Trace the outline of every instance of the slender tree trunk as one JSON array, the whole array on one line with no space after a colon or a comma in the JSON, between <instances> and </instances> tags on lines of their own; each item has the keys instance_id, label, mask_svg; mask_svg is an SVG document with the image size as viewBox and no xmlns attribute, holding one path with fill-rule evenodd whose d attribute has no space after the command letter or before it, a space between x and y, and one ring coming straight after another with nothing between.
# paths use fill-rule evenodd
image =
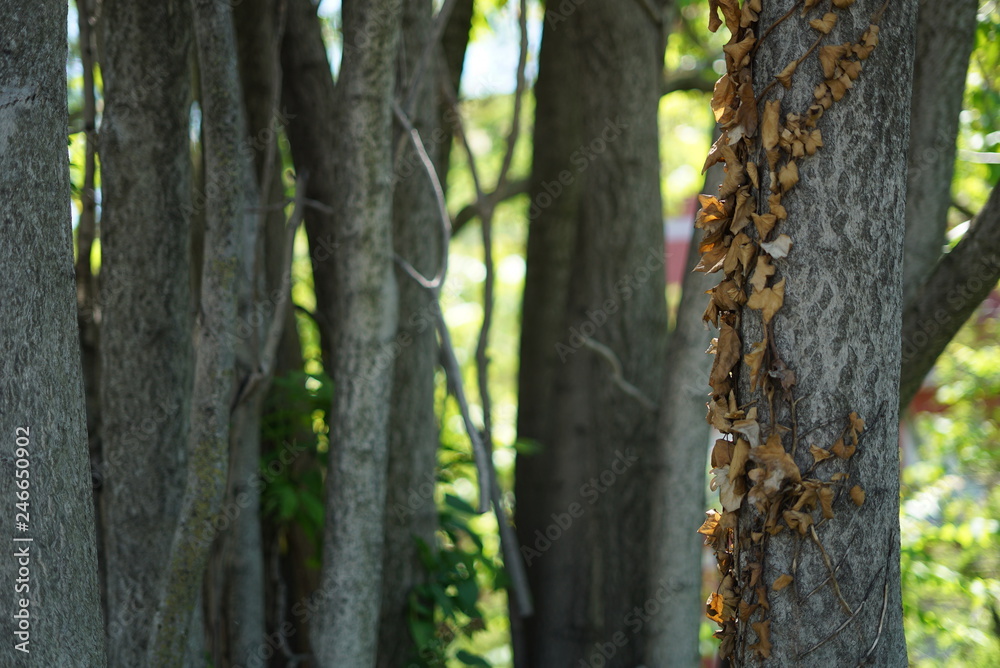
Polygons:
<instances>
[{"instance_id":1,"label":"slender tree trunk","mask_svg":"<svg viewBox=\"0 0 1000 668\"><path fill-rule=\"evenodd\" d=\"M634 666L642 660L645 639L632 622L634 607L646 604L650 516L649 470L655 460L657 411L662 389L666 319L663 261L664 249L657 144L657 116L663 33L643 4L591 0L565 15L553 7L547 14L536 94L537 104L519 387L518 437L537 441L539 452L517 457L517 528L537 611L526 623L527 666L574 666L612 654L602 666Z\"/></svg>"},{"instance_id":2,"label":"slender tree trunk","mask_svg":"<svg viewBox=\"0 0 1000 668\"><path fill-rule=\"evenodd\" d=\"M0 259L3 269L0 285L0 432L4 439L2 496L8 508L8 536L0 576L7 605L0 661L3 665L63 665L68 657L84 665L104 665L105 659L96 556L96 538L89 470L84 393L75 310L71 224L68 214L70 195L67 153L66 4L54 1L30 3L2 1L0 5L0 149Z\"/></svg>"},{"instance_id":3,"label":"slender tree trunk","mask_svg":"<svg viewBox=\"0 0 1000 668\"><path fill-rule=\"evenodd\" d=\"M959 0L945 4L931 0L919 0L918 7L913 93L911 105L906 204L906 234L904 250L903 277L904 304L911 304L942 253L950 205L959 118L962 109L968 63L975 41L978 0Z\"/></svg>"},{"instance_id":4,"label":"slender tree trunk","mask_svg":"<svg viewBox=\"0 0 1000 668\"><path fill-rule=\"evenodd\" d=\"M170 547L167 565L162 581L147 661L147 665L171 665L181 661L214 535L218 530L217 515L226 484L230 411L234 384L234 342L236 338L236 284L242 252L239 246L246 233L245 165L240 160L245 130L230 6L210 0L192 0L199 64L206 173L206 228L200 302L195 343L196 359L192 399L186 484L178 521Z\"/></svg>"},{"instance_id":5,"label":"slender tree trunk","mask_svg":"<svg viewBox=\"0 0 1000 668\"><path fill-rule=\"evenodd\" d=\"M752 57L754 83L765 148L772 149L780 176L768 175L768 158L755 138L748 159L760 166L758 189L730 154L722 197L730 197L745 182L762 207L772 185L783 193L780 204L788 215L769 231L766 220L754 220L746 230L760 239L738 247L755 272L725 263L727 276L750 297L737 322L725 299L743 297L729 289L716 296L722 326L711 380L718 396L712 418L740 437L732 460L716 474L729 510L721 528L738 514L732 555L725 541L718 543L724 563L734 565L720 589L720 615L728 620L723 649L732 648L736 665L906 666L899 581L898 389L906 151L910 97L916 2L880 0L860 0L836 12L837 22L815 50L796 67L789 90L771 81L790 63L805 56L821 32L806 21L822 17L817 10L803 19L796 10L765 37ZM814 155L801 155L793 142L779 145L779 136L815 139L812 122L821 133L822 145ZM756 33L762 33L792 7L791 3L765 4ZM752 135L752 123L745 108L728 128L734 146L739 126ZM728 467L742 467L741 443L749 443L748 481ZM730 71L742 69L739 50L728 46ZM757 379L766 391L751 389L752 366L762 364ZM838 52L844 42L862 46ZM769 279L761 263L776 273ZM733 400L725 387L735 385Z\"/></svg>"},{"instance_id":6,"label":"slender tree trunk","mask_svg":"<svg viewBox=\"0 0 1000 668\"><path fill-rule=\"evenodd\" d=\"M382 593L377 666L388 668L407 665L418 653L409 629L409 602L413 588L426 579L417 540L434 547L437 512L434 496L421 493L434 488L438 439L434 376L438 355L433 315L438 307L434 292L419 285L397 267L396 280L399 286L398 328L392 343L379 352L382 360L394 360L389 422L389 444ZM393 187L393 238L395 250L425 276L434 276L441 264L441 222L431 182L405 130L397 127L393 144L403 152L394 158ZM433 17L431 0L405 0L396 80L397 100L403 100L416 87L412 120L428 147L433 152L449 134L437 124L438 67L433 50L421 68L420 61L432 38ZM447 156L439 156L438 165L447 165Z\"/></svg>"},{"instance_id":7,"label":"slender tree trunk","mask_svg":"<svg viewBox=\"0 0 1000 668\"><path fill-rule=\"evenodd\" d=\"M320 666L373 666L376 661L384 536L389 411L392 365L380 362L378 354L396 333L398 296L392 265L391 105L394 88L394 61L400 35L401 0L379 0L365 3L348 2L343 5L344 49L335 110L337 164L333 172L335 240L333 289L326 293L334 316L333 359L334 402L330 416L331 429L321 590L325 597L312 640Z\"/></svg>"},{"instance_id":8,"label":"slender tree trunk","mask_svg":"<svg viewBox=\"0 0 1000 668\"><path fill-rule=\"evenodd\" d=\"M135 666L144 663L158 594L183 493L185 456L192 373L189 229L191 210L188 106L190 102L189 53L192 31L187 3L166 4L108 0L104 4L103 70L105 103L101 132L102 190L103 194L101 304L103 485L107 579L109 660L111 666Z\"/></svg>"},{"instance_id":9,"label":"slender tree trunk","mask_svg":"<svg viewBox=\"0 0 1000 668\"><path fill-rule=\"evenodd\" d=\"M715 281L703 273L693 271L700 258L698 250L701 235L696 231L691 241L675 326L668 340L665 385L660 420L660 459L654 471L651 546L650 597L667 601L659 614L649 615L646 663L651 666L693 667L700 662L699 627L704 617L702 570L703 537L691 530L703 520L705 504L705 475L710 427L704 420L707 386L706 380L712 359L704 353L711 341L710 331L701 319L705 304L705 293ZM723 177L721 166L715 166L706 175L704 192L714 194Z\"/></svg>"}]
</instances>

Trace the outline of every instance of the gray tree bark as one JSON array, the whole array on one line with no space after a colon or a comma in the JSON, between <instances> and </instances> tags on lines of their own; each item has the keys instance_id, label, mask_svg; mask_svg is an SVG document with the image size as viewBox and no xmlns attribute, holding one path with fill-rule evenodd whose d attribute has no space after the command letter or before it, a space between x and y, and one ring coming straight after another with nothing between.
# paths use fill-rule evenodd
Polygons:
<instances>
[{"instance_id":1,"label":"gray tree bark","mask_svg":"<svg viewBox=\"0 0 1000 668\"><path fill-rule=\"evenodd\" d=\"M662 392L666 323L663 262L664 249L657 142L657 114L662 53L662 26L653 20L646 4L592 0L567 12L550 7L544 30L538 82L528 250L522 326L518 437L538 442L538 453L518 455L515 490L517 529L535 603L535 615L525 621L527 655L517 665L568 666L599 659L602 649L611 648L607 666L634 666L642 660L645 640L635 608L646 605L650 523L650 471L658 448L656 411Z\"/></svg>"},{"instance_id":2,"label":"gray tree bark","mask_svg":"<svg viewBox=\"0 0 1000 668\"><path fill-rule=\"evenodd\" d=\"M377 665L386 668L408 665L418 652L409 630L409 602L412 589L426 579L417 541L433 547L438 520L434 496L421 493L435 484L438 431L434 399L435 392L434 373L438 354L433 315L438 307L433 291L423 288L397 267L396 280L399 287L398 327L391 344L378 353L382 361L394 360L390 405L387 491L385 513L385 541ZM402 154L394 156L393 187L393 241L396 252L425 276L435 276L441 261L441 222L431 182L405 130L397 126L393 145L402 147ZM438 72L433 51L421 72L420 60L432 39L433 11L431 0L405 0L403 9L400 51L396 66L396 99L403 100L416 85L412 121L432 155L438 155L439 174L446 173L447 158L436 151L449 134L437 124Z\"/></svg>"},{"instance_id":3,"label":"gray tree bark","mask_svg":"<svg viewBox=\"0 0 1000 668\"><path fill-rule=\"evenodd\" d=\"M956 139L969 60L975 41L978 1L970 0L942 3L931 0L919 0L918 7L913 93L911 104L906 206L907 224L904 251L903 276L904 305L911 304L942 254L951 200L951 189L956 150Z\"/></svg>"},{"instance_id":4,"label":"gray tree bark","mask_svg":"<svg viewBox=\"0 0 1000 668\"><path fill-rule=\"evenodd\" d=\"M145 661L158 594L182 497L192 374L189 228L191 211L188 109L190 102L189 51L192 33L188 3L167 4L109 0L103 5L103 68L105 105L101 130L101 158L103 198L101 296L102 426L103 459L100 472L103 482L108 611L109 665L136 666Z\"/></svg>"},{"instance_id":5,"label":"gray tree bark","mask_svg":"<svg viewBox=\"0 0 1000 668\"><path fill-rule=\"evenodd\" d=\"M711 365L711 357L705 354L713 336L701 318L705 305L705 293L716 283L712 277L693 271L700 258L698 250L701 235L696 229L690 246L675 326L668 339L665 383L660 419L660 459L654 470L652 505L650 596L668 598L669 602L660 613L650 616L647 629L646 664L652 666L689 668L700 663L699 628L704 617L702 568L703 537L690 529L703 521L705 504L705 478L710 427L704 420L707 386L706 381ZM705 194L714 195L723 179L721 164L709 169L705 182Z\"/></svg>"},{"instance_id":6,"label":"gray tree bark","mask_svg":"<svg viewBox=\"0 0 1000 668\"><path fill-rule=\"evenodd\" d=\"M246 170L240 154L245 132L230 6L210 0L192 0L200 76L206 173L206 228L200 302L195 343L196 361L192 395L186 483L177 525L170 547L168 560L161 584L146 665L172 665L183 661L192 612L196 606L212 540L218 529L216 518L225 488L228 463L229 420L234 383L234 342L236 338L236 285L247 218L244 187Z\"/></svg>"},{"instance_id":7,"label":"gray tree bark","mask_svg":"<svg viewBox=\"0 0 1000 668\"><path fill-rule=\"evenodd\" d=\"M788 394L778 381L792 381L779 363L765 369L775 389L773 416L763 391L751 392L748 368L738 361L736 405L747 411L752 403L759 413L762 441L774 435L797 464L803 478L829 481L838 473L850 476L831 485L833 518L824 521L818 507L810 513L816 524L802 533L786 527L774 535L763 530L764 523L749 496L743 500L736 529L736 584L743 587L742 603L753 606L765 592L770 609L739 610L734 659L739 666L850 665L906 666L899 583L898 426L899 335L902 310L901 282L907 147L897 139L908 132L916 1L890 2L880 20L879 43L849 90L818 120L824 145L817 154L797 159L799 180L781 200L788 214L771 236L789 234L792 246L786 258L777 249L772 264L778 270L768 286L784 281L784 303L770 324L776 359L781 358L798 379ZM757 95L792 61L802 57L817 38L815 31L796 12L762 40L752 60ZM814 88L825 78L815 56L799 63L789 90L774 85L763 100L781 100L780 124L815 103ZM860 0L837 13L837 23L821 46L858 42L883 4L882 0ZM850 413L866 421L852 458L833 457L814 466L810 445L831 448L840 436L850 445ZM744 354L763 337L761 310L744 307L738 330ZM780 526L798 490L787 477L780 489L789 496L774 496L770 506ZM792 7L792 2L764 5L759 24L762 31ZM771 182L762 166L761 189L752 190L760 202ZM782 480L781 464L769 464L765 479ZM782 574L795 578L784 589L772 589ZM750 157L766 167L763 150ZM750 585L759 566L759 582Z\"/></svg>"},{"instance_id":8,"label":"gray tree bark","mask_svg":"<svg viewBox=\"0 0 1000 668\"><path fill-rule=\"evenodd\" d=\"M373 666L376 661L384 537L389 411L392 365L381 362L378 354L396 333L398 296L392 263L391 110L402 9L401 0L379 0L365 3L346 2L343 7L344 53L337 89L335 154L338 160L333 172L334 212L333 290L325 294L334 317L332 377L336 388L332 410L321 589L324 598L311 643L320 666Z\"/></svg>"},{"instance_id":9,"label":"gray tree bark","mask_svg":"<svg viewBox=\"0 0 1000 668\"><path fill-rule=\"evenodd\" d=\"M4 499L9 509L9 541L0 571L7 607L0 661L5 665L103 665L105 660L96 553L96 537L90 482L83 383L76 323L71 228L68 212L70 197L66 136L68 124L65 69L67 4L52 0L28 4L0 1L0 222L0 260L4 269L0 283L0 410L0 428L4 441L2 464Z\"/></svg>"}]
</instances>

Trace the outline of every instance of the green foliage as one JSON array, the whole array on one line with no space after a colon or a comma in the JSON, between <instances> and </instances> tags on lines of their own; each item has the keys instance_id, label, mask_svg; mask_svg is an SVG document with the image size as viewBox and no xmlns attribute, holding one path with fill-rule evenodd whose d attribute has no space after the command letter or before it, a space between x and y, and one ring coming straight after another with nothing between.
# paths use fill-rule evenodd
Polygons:
<instances>
[{"instance_id":1,"label":"green foliage","mask_svg":"<svg viewBox=\"0 0 1000 668\"><path fill-rule=\"evenodd\" d=\"M915 419L916 432L922 436L918 462L904 470L902 490L902 581L906 632L913 666L1000 665L1000 504L1000 454L995 447L1000 440L1000 352L1000 323L994 318L968 324L940 359L933 376L938 386L936 398L945 408L939 415L922 414Z\"/></svg>"}]
</instances>

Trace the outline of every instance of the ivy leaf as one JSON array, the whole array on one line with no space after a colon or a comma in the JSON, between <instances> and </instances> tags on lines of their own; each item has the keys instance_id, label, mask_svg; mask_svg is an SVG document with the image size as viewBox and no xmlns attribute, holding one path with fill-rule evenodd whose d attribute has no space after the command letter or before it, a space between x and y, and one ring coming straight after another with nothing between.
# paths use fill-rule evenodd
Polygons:
<instances>
[{"instance_id":1,"label":"ivy leaf","mask_svg":"<svg viewBox=\"0 0 1000 668\"><path fill-rule=\"evenodd\" d=\"M776 579L772 585L772 591L780 591L792 583L794 579L791 575L783 574Z\"/></svg>"},{"instance_id":2,"label":"ivy leaf","mask_svg":"<svg viewBox=\"0 0 1000 668\"><path fill-rule=\"evenodd\" d=\"M781 234L774 241L761 243L761 248L767 252L772 258L779 259L786 257L790 250L792 243L791 238L787 235Z\"/></svg>"},{"instance_id":3,"label":"ivy leaf","mask_svg":"<svg viewBox=\"0 0 1000 668\"><path fill-rule=\"evenodd\" d=\"M799 182L799 173L797 165L794 161L790 161L779 171L778 179L782 192L786 192Z\"/></svg>"},{"instance_id":4,"label":"ivy leaf","mask_svg":"<svg viewBox=\"0 0 1000 668\"><path fill-rule=\"evenodd\" d=\"M791 78L796 69L798 64L798 60L794 60L787 65L775 78L787 89L789 89L791 85Z\"/></svg>"},{"instance_id":5,"label":"ivy leaf","mask_svg":"<svg viewBox=\"0 0 1000 668\"><path fill-rule=\"evenodd\" d=\"M764 322L769 323L775 314L783 304L785 282L784 278L771 288L766 288L761 291L755 291L750 297L746 305L753 309L762 311Z\"/></svg>"},{"instance_id":6,"label":"ivy leaf","mask_svg":"<svg viewBox=\"0 0 1000 668\"><path fill-rule=\"evenodd\" d=\"M861 487L856 485L850 491L850 495L853 502L858 506L863 505L866 496L865 492Z\"/></svg>"},{"instance_id":7,"label":"ivy leaf","mask_svg":"<svg viewBox=\"0 0 1000 668\"><path fill-rule=\"evenodd\" d=\"M776 269L770 262L769 258L764 255L758 255L756 268L753 276L750 281L755 290L759 292L765 289L767 279L775 274Z\"/></svg>"},{"instance_id":8,"label":"ivy leaf","mask_svg":"<svg viewBox=\"0 0 1000 668\"><path fill-rule=\"evenodd\" d=\"M820 19L814 19L809 22L809 26L823 34L829 34L836 23L837 19L837 15L832 12L828 12Z\"/></svg>"},{"instance_id":9,"label":"ivy leaf","mask_svg":"<svg viewBox=\"0 0 1000 668\"><path fill-rule=\"evenodd\" d=\"M856 0L833 0L833 5L839 9L845 9L851 6Z\"/></svg>"},{"instance_id":10,"label":"ivy leaf","mask_svg":"<svg viewBox=\"0 0 1000 668\"><path fill-rule=\"evenodd\" d=\"M769 658L771 651L771 644L769 638L770 624L772 620L767 620L760 622L753 622L751 625L758 636L758 642L749 647L758 653L761 657L765 659Z\"/></svg>"},{"instance_id":11,"label":"ivy leaf","mask_svg":"<svg viewBox=\"0 0 1000 668\"><path fill-rule=\"evenodd\" d=\"M818 463L826 460L832 457L833 455L830 451L811 444L809 450L814 459L814 463Z\"/></svg>"},{"instance_id":12,"label":"ivy leaf","mask_svg":"<svg viewBox=\"0 0 1000 668\"><path fill-rule=\"evenodd\" d=\"M477 666L485 668L490 668L490 664L484 659L465 650L459 650L455 657L465 665L473 666Z\"/></svg>"}]
</instances>

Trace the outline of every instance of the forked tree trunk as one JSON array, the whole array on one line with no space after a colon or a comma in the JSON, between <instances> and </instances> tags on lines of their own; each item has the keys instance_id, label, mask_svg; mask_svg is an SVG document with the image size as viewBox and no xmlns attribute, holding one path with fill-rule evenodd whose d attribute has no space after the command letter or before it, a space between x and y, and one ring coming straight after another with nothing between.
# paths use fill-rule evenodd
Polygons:
<instances>
[{"instance_id":1,"label":"forked tree trunk","mask_svg":"<svg viewBox=\"0 0 1000 668\"><path fill-rule=\"evenodd\" d=\"M0 53L0 244L0 387L0 431L3 441L2 475L8 530L0 577L5 594L4 633L0 662L4 665L62 665L70 657L81 665L105 665L96 556L96 539L89 470L84 396L75 311L71 225L68 214L70 195L66 140L67 125L66 70L66 3L53 0L30 3L0 1Z\"/></svg>"},{"instance_id":2,"label":"forked tree trunk","mask_svg":"<svg viewBox=\"0 0 1000 668\"><path fill-rule=\"evenodd\" d=\"M576 666L580 660L591 665L634 666L643 660L643 622L632 612L647 602L650 507L649 471L657 448L657 409L662 390L666 312L664 298L664 242L659 182L657 115L662 54L661 27L653 21L644 4L592 0L565 13L551 7L546 18L536 93L537 102L519 385L518 438L537 441L538 452L518 455L516 483L517 529L537 611L525 624L528 666Z\"/></svg>"},{"instance_id":3,"label":"forked tree trunk","mask_svg":"<svg viewBox=\"0 0 1000 668\"><path fill-rule=\"evenodd\" d=\"M103 460L99 474L104 486L103 493L108 614L109 665L125 667L144 664L158 595L183 494L192 372L192 322L189 227L193 209L205 207L203 197L192 202L189 134L191 15L187 2L168 4L120 0L107 0L103 6L103 72L105 104L101 129L102 230L101 309L102 382L101 387Z\"/></svg>"}]
</instances>

